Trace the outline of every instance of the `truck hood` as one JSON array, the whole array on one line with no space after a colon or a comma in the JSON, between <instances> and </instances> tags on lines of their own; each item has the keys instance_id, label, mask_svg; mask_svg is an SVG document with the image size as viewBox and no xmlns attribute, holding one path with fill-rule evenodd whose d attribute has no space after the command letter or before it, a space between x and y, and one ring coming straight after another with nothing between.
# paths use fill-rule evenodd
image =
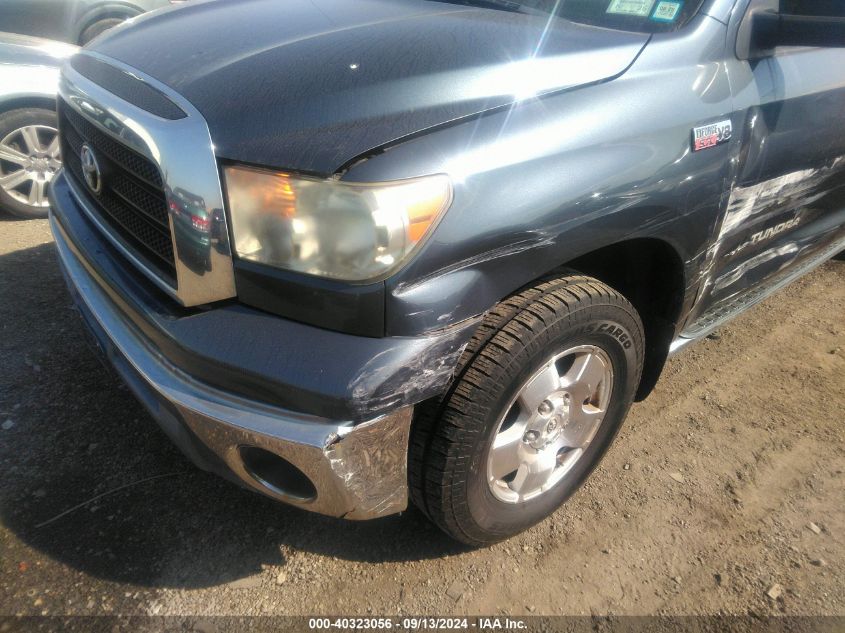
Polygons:
<instances>
[{"instance_id":1,"label":"truck hood","mask_svg":"<svg viewBox=\"0 0 845 633\"><path fill-rule=\"evenodd\" d=\"M600 29L547 17L426 0L233 0L225 2L193 2L176 10L152 13L99 39L93 49L140 70L174 89L194 104L208 122L216 152L220 158L329 175L361 155L421 131L536 96L614 78L627 70L649 39L647 35Z\"/></svg>"}]
</instances>

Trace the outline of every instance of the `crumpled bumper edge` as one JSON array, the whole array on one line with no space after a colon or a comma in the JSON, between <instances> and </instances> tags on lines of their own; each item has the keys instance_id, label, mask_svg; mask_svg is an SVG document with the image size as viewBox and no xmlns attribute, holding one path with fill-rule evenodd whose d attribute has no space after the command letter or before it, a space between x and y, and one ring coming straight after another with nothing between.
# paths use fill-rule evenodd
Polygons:
<instances>
[{"instance_id":1,"label":"crumpled bumper edge","mask_svg":"<svg viewBox=\"0 0 845 633\"><path fill-rule=\"evenodd\" d=\"M167 362L129 322L99 284L94 271L78 253L56 217L51 215L51 227L68 287L96 345L174 443L199 467L216 473L266 495L317 513L357 520L371 519L403 511L408 506L407 453L413 407L407 406L363 423L331 420L276 408L231 394L199 382ZM303 499L289 495L251 475L243 462L241 448L246 446L260 448L286 460L304 474L317 490L313 498Z\"/></svg>"}]
</instances>

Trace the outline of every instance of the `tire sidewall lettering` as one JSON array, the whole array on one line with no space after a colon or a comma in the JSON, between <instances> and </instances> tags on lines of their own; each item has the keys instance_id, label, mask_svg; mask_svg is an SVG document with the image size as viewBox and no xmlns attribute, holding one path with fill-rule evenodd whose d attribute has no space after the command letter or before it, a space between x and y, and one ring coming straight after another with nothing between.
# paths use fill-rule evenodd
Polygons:
<instances>
[{"instance_id":1,"label":"tire sidewall lettering","mask_svg":"<svg viewBox=\"0 0 845 633\"><path fill-rule=\"evenodd\" d=\"M573 331L575 335L592 335L603 334L612 337L626 350L630 349L633 345L630 334L619 324L609 321L599 321L599 322L587 324Z\"/></svg>"}]
</instances>

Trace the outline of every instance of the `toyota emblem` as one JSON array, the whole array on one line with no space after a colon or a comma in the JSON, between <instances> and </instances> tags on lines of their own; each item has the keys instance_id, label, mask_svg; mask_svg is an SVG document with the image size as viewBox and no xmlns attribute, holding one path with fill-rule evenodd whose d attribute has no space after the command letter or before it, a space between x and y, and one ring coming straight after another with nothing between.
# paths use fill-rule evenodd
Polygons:
<instances>
[{"instance_id":1,"label":"toyota emblem","mask_svg":"<svg viewBox=\"0 0 845 633\"><path fill-rule=\"evenodd\" d=\"M102 187L102 177L99 165L93 150L86 142L82 147L80 153L81 165L84 178L89 189L96 194L100 194Z\"/></svg>"}]
</instances>

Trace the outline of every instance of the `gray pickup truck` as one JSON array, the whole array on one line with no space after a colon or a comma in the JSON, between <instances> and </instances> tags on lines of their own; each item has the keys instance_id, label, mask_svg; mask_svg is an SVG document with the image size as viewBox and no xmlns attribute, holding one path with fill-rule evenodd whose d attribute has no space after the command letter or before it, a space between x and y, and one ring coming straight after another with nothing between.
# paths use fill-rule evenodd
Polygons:
<instances>
[{"instance_id":1,"label":"gray pickup truck","mask_svg":"<svg viewBox=\"0 0 845 633\"><path fill-rule=\"evenodd\" d=\"M64 169L51 188L51 224L68 285L97 345L167 433L196 464L284 502L336 517L367 519L403 511L410 500L447 533L468 544L482 545L509 537L552 514L585 480L609 447L631 405L651 392L668 356L845 248L845 49L845 22L840 3L792 0L570 0L559 1L313 0L199 1L119 27L68 61L62 72L58 110Z\"/></svg>"}]
</instances>

